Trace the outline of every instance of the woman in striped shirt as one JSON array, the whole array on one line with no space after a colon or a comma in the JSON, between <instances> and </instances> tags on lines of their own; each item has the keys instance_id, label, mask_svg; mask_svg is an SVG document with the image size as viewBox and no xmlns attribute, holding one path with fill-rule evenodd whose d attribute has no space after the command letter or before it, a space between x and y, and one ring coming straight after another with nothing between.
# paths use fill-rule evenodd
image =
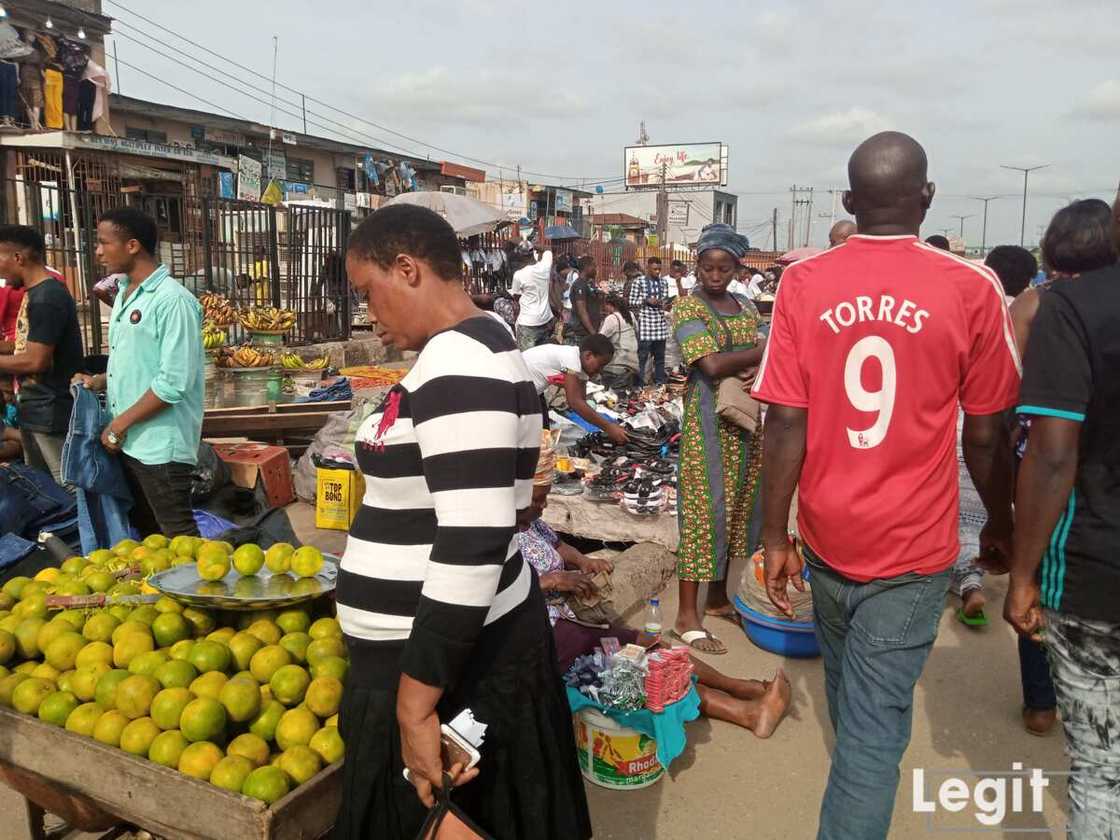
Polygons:
<instances>
[{"instance_id":1,"label":"woman in striped shirt","mask_svg":"<svg viewBox=\"0 0 1120 840\"><path fill-rule=\"evenodd\" d=\"M346 271L355 290L368 298L371 320L386 346L421 351L413 368L358 431L356 451L366 482L365 499L350 531L337 586L338 613L353 662L340 715L347 751L343 805L335 835L341 838L413 839L441 781L440 726L467 707L487 728L478 767L464 771L452 766L456 802L483 829L498 838L589 838L590 823L575 751L571 717L554 664L554 645L536 576L522 558L516 533L516 511L529 506L542 427L536 390L512 338L500 324L475 307L459 281L460 257L455 233L437 213L404 204L373 213L351 236ZM401 777L407 767L412 785Z\"/></svg>"}]
</instances>

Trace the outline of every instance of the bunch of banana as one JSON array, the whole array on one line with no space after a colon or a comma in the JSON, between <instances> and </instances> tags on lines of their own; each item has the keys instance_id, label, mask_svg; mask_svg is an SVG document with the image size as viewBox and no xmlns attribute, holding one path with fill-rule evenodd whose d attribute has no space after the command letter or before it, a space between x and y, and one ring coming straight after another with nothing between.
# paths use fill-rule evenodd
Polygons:
<instances>
[{"instance_id":1,"label":"bunch of banana","mask_svg":"<svg viewBox=\"0 0 1120 840\"><path fill-rule=\"evenodd\" d=\"M287 369L297 370L314 369L321 370L326 368L329 362L329 356L324 356L311 360L306 360L298 355L293 353L285 353L280 358L280 362L283 367Z\"/></svg>"},{"instance_id":2,"label":"bunch of banana","mask_svg":"<svg viewBox=\"0 0 1120 840\"><path fill-rule=\"evenodd\" d=\"M274 365L274 358L271 353L249 346L242 346L233 351L229 358L230 366L237 368L268 367Z\"/></svg>"},{"instance_id":3,"label":"bunch of banana","mask_svg":"<svg viewBox=\"0 0 1120 840\"><path fill-rule=\"evenodd\" d=\"M202 334L203 345L205 349L210 350L218 348L224 345L228 340L226 332L211 322L208 321L203 323Z\"/></svg>"},{"instance_id":4,"label":"bunch of banana","mask_svg":"<svg viewBox=\"0 0 1120 840\"><path fill-rule=\"evenodd\" d=\"M204 320L208 321L217 326L225 326L236 323L238 315L235 308L223 294L210 292L200 296L199 300L203 308Z\"/></svg>"},{"instance_id":5,"label":"bunch of banana","mask_svg":"<svg viewBox=\"0 0 1120 840\"><path fill-rule=\"evenodd\" d=\"M268 332L274 332L287 331L294 326L296 318L294 311L274 307L250 306L241 312L240 321L243 327L249 331Z\"/></svg>"}]
</instances>

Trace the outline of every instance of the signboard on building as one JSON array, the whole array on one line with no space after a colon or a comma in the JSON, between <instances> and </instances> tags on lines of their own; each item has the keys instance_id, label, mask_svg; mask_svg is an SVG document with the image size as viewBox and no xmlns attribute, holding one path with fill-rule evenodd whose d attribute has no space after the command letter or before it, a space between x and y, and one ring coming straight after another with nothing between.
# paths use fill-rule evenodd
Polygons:
<instances>
[{"instance_id":1,"label":"signboard on building","mask_svg":"<svg viewBox=\"0 0 1120 840\"><path fill-rule=\"evenodd\" d=\"M625 184L627 189L653 189L681 187L710 187L725 186L727 182L727 147L719 142L706 143L651 146L627 146L624 155Z\"/></svg>"},{"instance_id":2,"label":"signboard on building","mask_svg":"<svg viewBox=\"0 0 1120 840\"><path fill-rule=\"evenodd\" d=\"M272 148L271 153L265 149L263 156L264 171L263 175L265 178L281 180L287 178L287 156L283 149Z\"/></svg>"},{"instance_id":3,"label":"signboard on building","mask_svg":"<svg viewBox=\"0 0 1120 840\"><path fill-rule=\"evenodd\" d=\"M106 151L216 166L233 170L237 169L238 161L232 158L181 145L173 146L149 142L141 140L85 133L71 134L73 145L68 144L67 148L95 149Z\"/></svg>"},{"instance_id":4,"label":"signboard on building","mask_svg":"<svg viewBox=\"0 0 1120 840\"><path fill-rule=\"evenodd\" d=\"M262 170L261 163L245 155L240 155L238 159L238 171L237 198L252 201L259 201L261 196Z\"/></svg>"},{"instance_id":5,"label":"signboard on building","mask_svg":"<svg viewBox=\"0 0 1120 840\"><path fill-rule=\"evenodd\" d=\"M237 197L236 192L235 177L233 173L223 171L218 173L218 180L219 196L224 199L232 199Z\"/></svg>"},{"instance_id":6,"label":"signboard on building","mask_svg":"<svg viewBox=\"0 0 1120 840\"><path fill-rule=\"evenodd\" d=\"M208 127L205 126L203 136L206 141L213 144L238 147L242 147L248 145L244 135L238 132Z\"/></svg>"},{"instance_id":7,"label":"signboard on building","mask_svg":"<svg viewBox=\"0 0 1120 840\"><path fill-rule=\"evenodd\" d=\"M686 201L674 201L669 203L668 218L668 223L679 226L687 226L689 219L690 203Z\"/></svg>"},{"instance_id":8,"label":"signboard on building","mask_svg":"<svg viewBox=\"0 0 1120 840\"><path fill-rule=\"evenodd\" d=\"M284 131L281 135L281 139L283 143L291 145L297 145L297 141L296 137L292 134Z\"/></svg>"},{"instance_id":9,"label":"signboard on building","mask_svg":"<svg viewBox=\"0 0 1120 840\"><path fill-rule=\"evenodd\" d=\"M557 189L555 192L554 211L558 213L563 213L570 214L572 211L572 192L567 190Z\"/></svg>"}]
</instances>

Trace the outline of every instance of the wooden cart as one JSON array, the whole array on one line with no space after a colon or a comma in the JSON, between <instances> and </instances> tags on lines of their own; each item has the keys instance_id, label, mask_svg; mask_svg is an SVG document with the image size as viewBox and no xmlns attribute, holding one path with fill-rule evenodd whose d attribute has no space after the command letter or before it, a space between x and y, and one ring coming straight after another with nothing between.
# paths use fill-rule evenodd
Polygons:
<instances>
[{"instance_id":1,"label":"wooden cart","mask_svg":"<svg viewBox=\"0 0 1120 840\"><path fill-rule=\"evenodd\" d=\"M61 817L76 828L93 831L104 830L122 821L169 840L313 840L326 834L333 825L342 799L342 762L335 763L270 807L262 802L227 791L82 736L0 707L0 779L26 798L33 836L42 836L41 827L34 824L44 809Z\"/></svg>"}]
</instances>

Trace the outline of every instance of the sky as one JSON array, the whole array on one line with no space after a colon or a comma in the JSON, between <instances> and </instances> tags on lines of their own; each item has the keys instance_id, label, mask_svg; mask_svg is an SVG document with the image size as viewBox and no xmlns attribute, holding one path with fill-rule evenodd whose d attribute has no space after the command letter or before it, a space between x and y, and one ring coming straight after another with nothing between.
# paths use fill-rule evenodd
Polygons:
<instances>
[{"instance_id":1,"label":"sky","mask_svg":"<svg viewBox=\"0 0 1120 840\"><path fill-rule=\"evenodd\" d=\"M937 194L922 234L959 230L963 214L967 243L980 244L983 205L970 196L1001 196L989 204L987 245L1019 241L1023 178L1000 165L1050 165L1031 175L1025 241L1033 245L1053 213L1073 198L1113 198L1120 173L1120 19L1113 0L952 0L934 3L844 2L682 2L521 4L488 0L418 0L389 4L352 0L222 0L104 1L104 12L117 19L118 90L127 95L213 111L196 96L248 118L270 123L269 94L253 91L259 102L188 69L196 58L214 66L203 71L232 86L242 79L267 90L269 83L175 38L140 16L269 77L278 37L278 82L353 115L347 117L312 101L309 131L438 159L487 161L486 170L509 177L520 167L530 180L584 179L608 193L620 191L624 147L636 140L642 120L653 144L720 140L729 146L729 191L739 194L739 228L763 246L773 207L784 224L790 213L790 185L814 186L813 242L823 245L833 204L829 190L846 187L846 159L862 139L887 128L909 132L926 147ZM299 117L276 112L273 123L299 131ZM281 88L279 96L298 102L300 96Z\"/></svg>"}]
</instances>

